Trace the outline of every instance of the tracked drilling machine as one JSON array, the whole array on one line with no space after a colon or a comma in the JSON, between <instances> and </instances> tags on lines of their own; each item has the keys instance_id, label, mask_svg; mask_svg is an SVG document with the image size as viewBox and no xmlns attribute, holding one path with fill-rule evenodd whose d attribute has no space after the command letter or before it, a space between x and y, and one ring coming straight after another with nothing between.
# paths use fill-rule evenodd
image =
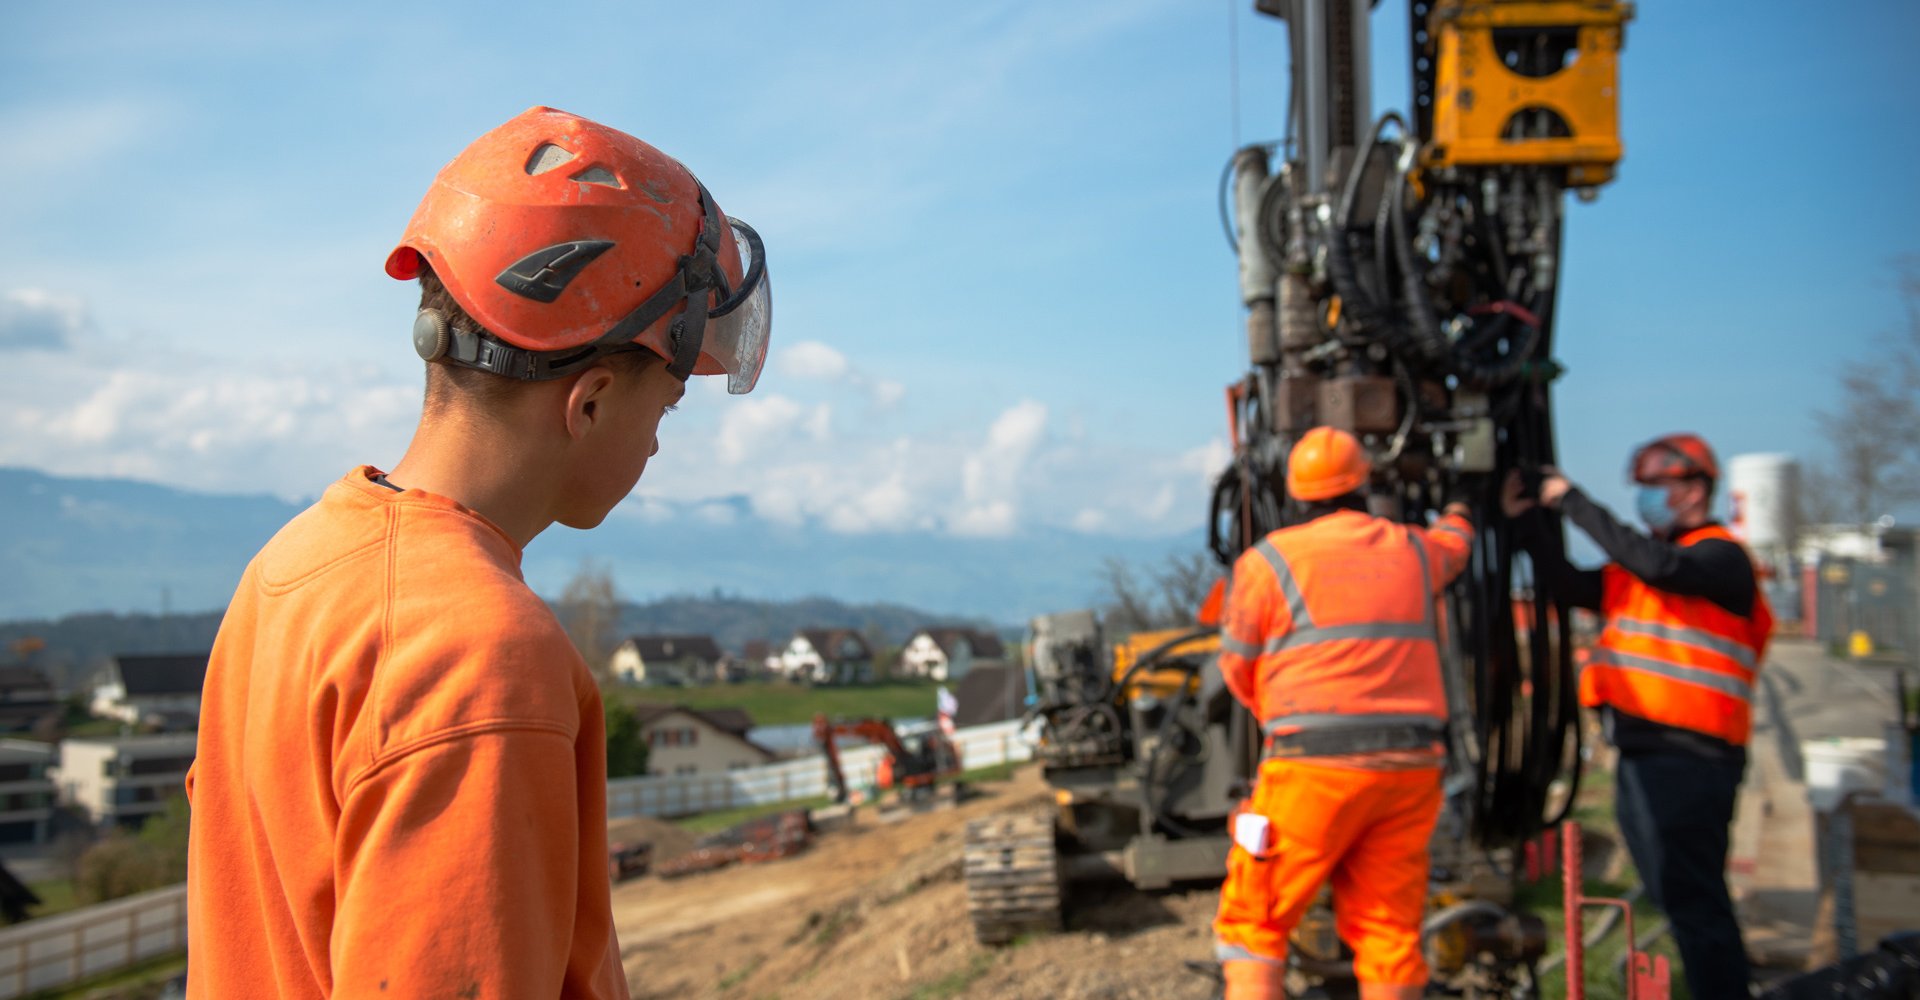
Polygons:
<instances>
[{"instance_id":1,"label":"tracked drilling machine","mask_svg":"<svg viewBox=\"0 0 1920 1000\"><path fill-rule=\"evenodd\" d=\"M1620 160L1617 59L1632 6L1615 0L1409 0L1410 110L1373 116L1369 86L1371 6L1359 0L1256 0L1257 12L1286 21L1291 82L1285 138L1236 150L1222 175L1222 222L1238 259L1250 369L1226 391L1233 460L1212 489L1208 544L1222 566L1295 516L1279 485L1292 443L1323 423L1354 432L1373 454L1370 506L1379 515L1418 523L1449 499L1469 502L1481 527L1469 568L1448 593L1441 648L1452 712L1447 807L1433 847L1435 902L1427 943L1436 989L1471 996L1526 992L1545 938L1538 920L1510 911L1505 866L1514 848L1560 818L1572 800L1580 743L1568 608L1528 572L1499 510L1499 485L1512 468L1528 473L1554 461L1551 403L1555 307L1567 194L1592 201ZM1218 641L1204 628L1113 640L1088 611L1036 619L1029 652L1047 777L1056 789L1058 816L998 818L970 830L967 875L977 933L989 942L1058 923L1061 901L1078 878L1119 873L1143 888L1223 874L1229 810L1250 784L1260 756L1259 724L1225 694L1212 660ZM1309 920L1297 937L1293 960L1324 980L1339 977L1340 952L1329 922ZM1544 544L1562 545L1557 521Z\"/></svg>"}]
</instances>

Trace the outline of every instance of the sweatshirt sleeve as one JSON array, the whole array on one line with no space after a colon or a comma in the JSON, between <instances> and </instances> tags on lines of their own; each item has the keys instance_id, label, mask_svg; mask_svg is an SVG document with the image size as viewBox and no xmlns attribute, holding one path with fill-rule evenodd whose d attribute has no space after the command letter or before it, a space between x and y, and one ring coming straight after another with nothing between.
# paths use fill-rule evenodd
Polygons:
<instances>
[{"instance_id":1,"label":"sweatshirt sleeve","mask_svg":"<svg viewBox=\"0 0 1920 1000\"><path fill-rule=\"evenodd\" d=\"M1455 514L1444 514L1430 526L1416 535L1419 544L1423 545L1433 571L1432 584L1436 593L1445 588L1464 571L1468 563L1475 532L1472 522L1465 517Z\"/></svg>"},{"instance_id":2,"label":"sweatshirt sleeve","mask_svg":"<svg viewBox=\"0 0 1920 1000\"><path fill-rule=\"evenodd\" d=\"M335 998L439 996L499 1000L560 995L568 966L581 874L573 740L569 734L539 726L501 726L433 737L386 754L357 779L342 805L335 847L336 907L330 950Z\"/></svg>"}]
</instances>

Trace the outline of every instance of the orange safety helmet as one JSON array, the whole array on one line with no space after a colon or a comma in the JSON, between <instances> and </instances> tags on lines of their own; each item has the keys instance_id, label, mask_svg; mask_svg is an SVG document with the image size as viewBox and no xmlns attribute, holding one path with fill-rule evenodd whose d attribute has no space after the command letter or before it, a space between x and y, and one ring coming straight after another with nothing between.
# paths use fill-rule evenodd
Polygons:
<instances>
[{"instance_id":1,"label":"orange safety helmet","mask_svg":"<svg viewBox=\"0 0 1920 1000\"><path fill-rule=\"evenodd\" d=\"M1720 476L1718 464L1713 452L1703 439L1689 432L1665 436L1643 445L1635 451L1630 464L1630 476L1634 482L1647 485L1675 479L1700 478L1717 481Z\"/></svg>"},{"instance_id":2,"label":"orange safety helmet","mask_svg":"<svg viewBox=\"0 0 1920 1000\"><path fill-rule=\"evenodd\" d=\"M770 326L770 296L763 245L751 227L723 215L705 187L680 163L630 135L554 108L534 107L475 140L439 173L384 266L390 277L410 281L429 265L454 299L485 331L449 329L444 313L424 309L415 323L414 342L422 358L533 380L563 377L610 353L645 347L668 361L675 376L727 374L730 393L750 392L764 363Z\"/></svg>"},{"instance_id":3,"label":"orange safety helmet","mask_svg":"<svg viewBox=\"0 0 1920 1000\"><path fill-rule=\"evenodd\" d=\"M1292 448L1289 458L1286 484L1288 492L1297 499L1309 501L1334 498L1359 490L1367 483L1372 471L1372 462L1364 446L1349 432L1326 426L1309 429Z\"/></svg>"}]
</instances>

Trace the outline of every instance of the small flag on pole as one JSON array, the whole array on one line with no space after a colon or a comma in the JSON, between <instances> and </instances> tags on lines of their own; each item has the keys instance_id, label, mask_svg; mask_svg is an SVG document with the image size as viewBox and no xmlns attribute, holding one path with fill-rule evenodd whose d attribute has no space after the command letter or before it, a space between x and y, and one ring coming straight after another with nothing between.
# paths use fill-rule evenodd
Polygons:
<instances>
[{"instance_id":1,"label":"small flag on pole","mask_svg":"<svg viewBox=\"0 0 1920 1000\"><path fill-rule=\"evenodd\" d=\"M942 732L951 738L955 732L954 716L957 711L957 699L942 685L937 690L937 706L938 724Z\"/></svg>"}]
</instances>

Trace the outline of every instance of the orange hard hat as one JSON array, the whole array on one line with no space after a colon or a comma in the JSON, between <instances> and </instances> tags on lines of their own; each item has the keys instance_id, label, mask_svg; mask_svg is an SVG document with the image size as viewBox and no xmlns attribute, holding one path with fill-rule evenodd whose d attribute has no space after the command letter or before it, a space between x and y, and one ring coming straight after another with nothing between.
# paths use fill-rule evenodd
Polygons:
<instances>
[{"instance_id":1,"label":"orange hard hat","mask_svg":"<svg viewBox=\"0 0 1920 1000\"><path fill-rule=\"evenodd\" d=\"M676 376L727 374L732 393L750 391L764 362L770 323L770 297L762 244L750 226L724 216L704 186L681 163L630 135L563 111L536 106L478 138L440 171L384 266L390 277L409 281L429 265L454 299L485 331L448 330L443 316L427 309L415 326L415 344L423 357L528 379L555 378L579 370L600 356L640 345L667 360Z\"/></svg>"},{"instance_id":2,"label":"orange hard hat","mask_svg":"<svg viewBox=\"0 0 1920 1000\"><path fill-rule=\"evenodd\" d=\"M1332 427L1320 426L1308 430L1292 448L1288 462L1287 491L1298 499L1311 501L1333 498L1357 491L1367 483L1372 469L1372 462L1366 450L1352 434Z\"/></svg>"},{"instance_id":3,"label":"orange hard hat","mask_svg":"<svg viewBox=\"0 0 1920 1000\"><path fill-rule=\"evenodd\" d=\"M1719 468L1714 453L1702 438L1689 432L1665 436L1643 445L1635 451L1630 464L1630 476L1636 483L1651 484L1673 479L1704 478L1717 481L1720 477Z\"/></svg>"}]
</instances>

